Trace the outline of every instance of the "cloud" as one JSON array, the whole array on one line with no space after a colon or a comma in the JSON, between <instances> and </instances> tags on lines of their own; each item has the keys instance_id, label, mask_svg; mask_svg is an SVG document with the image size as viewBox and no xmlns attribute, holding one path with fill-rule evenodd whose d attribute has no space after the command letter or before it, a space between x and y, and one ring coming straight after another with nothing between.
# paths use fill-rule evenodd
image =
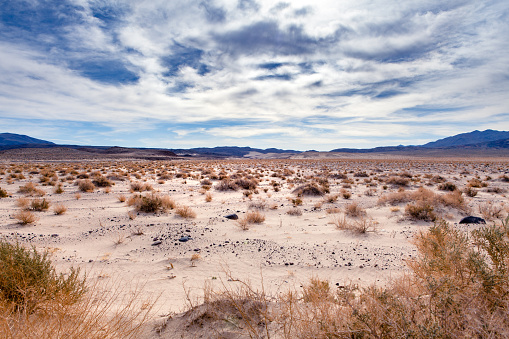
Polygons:
<instances>
[{"instance_id":1,"label":"cloud","mask_svg":"<svg viewBox=\"0 0 509 339\"><path fill-rule=\"evenodd\" d=\"M409 2L306 0L276 3L266 0L199 0L179 1L149 0L114 2L83 0L66 0L55 2L32 0L23 2L5 1L0 4L0 118L11 131L32 131L15 126L43 125L35 137L52 140L74 140L78 143L117 144L135 146L139 143L153 147L185 146L242 145L307 149L328 149L340 147L415 144L415 140L428 141L445 135L486 128L509 130L509 97L509 39L509 7L501 0L480 3L458 0L443 3L420 0Z\"/></svg>"}]
</instances>

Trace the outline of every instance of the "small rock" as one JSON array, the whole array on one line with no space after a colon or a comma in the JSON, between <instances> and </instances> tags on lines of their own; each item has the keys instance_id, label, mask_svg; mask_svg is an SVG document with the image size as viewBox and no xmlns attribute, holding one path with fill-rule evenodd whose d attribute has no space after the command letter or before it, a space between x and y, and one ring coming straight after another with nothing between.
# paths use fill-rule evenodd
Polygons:
<instances>
[{"instance_id":1,"label":"small rock","mask_svg":"<svg viewBox=\"0 0 509 339\"><path fill-rule=\"evenodd\" d=\"M236 214L228 214L230 215L226 215L225 218L232 220L238 220L238 215Z\"/></svg>"},{"instance_id":2,"label":"small rock","mask_svg":"<svg viewBox=\"0 0 509 339\"><path fill-rule=\"evenodd\" d=\"M182 236L182 237L178 239L178 241L182 242L186 242L191 239L189 238L191 237L186 236Z\"/></svg>"},{"instance_id":3,"label":"small rock","mask_svg":"<svg viewBox=\"0 0 509 339\"><path fill-rule=\"evenodd\" d=\"M161 244L163 242L161 241L154 241L156 242L152 243L152 246L156 246Z\"/></svg>"},{"instance_id":4,"label":"small rock","mask_svg":"<svg viewBox=\"0 0 509 339\"><path fill-rule=\"evenodd\" d=\"M464 218L458 223L463 224L486 224L486 221L483 219L479 217L471 216L469 216Z\"/></svg>"}]
</instances>

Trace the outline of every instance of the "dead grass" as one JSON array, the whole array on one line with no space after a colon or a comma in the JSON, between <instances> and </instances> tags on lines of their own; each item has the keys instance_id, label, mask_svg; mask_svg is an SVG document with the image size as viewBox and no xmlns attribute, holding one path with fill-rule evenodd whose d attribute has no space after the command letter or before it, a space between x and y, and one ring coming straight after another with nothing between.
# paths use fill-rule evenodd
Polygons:
<instances>
[{"instance_id":1,"label":"dead grass","mask_svg":"<svg viewBox=\"0 0 509 339\"><path fill-rule=\"evenodd\" d=\"M46 193L42 190L36 187L36 184L32 183L33 182L29 182L24 185L19 187L19 192L26 195L35 196L44 196L45 194Z\"/></svg>"},{"instance_id":2,"label":"dead grass","mask_svg":"<svg viewBox=\"0 0 509 339\"><path fill-rule=\"evenodd\" d=\"M298 196L323 196L326 192L326 190L321 186L316 183L309 183L298 187L292 191L292 193L297 195Z\"/></svg>"},{"instance_id":3,"label":"dead grass","mask_svg":"<svg viewBox=\"0 0 509 339\"><path fill-rule=\"evenodd\" d=\"M187 219L196 218L196 212L193 211L191 207L187 206L180 206L176 208L175 213L181 217Z\"/></svg>"},{"instance_id":4,"label":"dead grass","mask_svg":"<svg viewBox=\"0 0 509 339\"><path fill-rule=\"evenodd\" d=\"M361 217L366 215L366 211L355 202L353 202L345 206L345 213L347 216L354 217Z\"/></svg>"},{"instance_id":5,"label":"dead grass","mask_svg":"<svg viewBox=\"0 0 509 339\"><path fill-rule=\"evenodd\" d=\"M38 219L33 212L25 210L24 210L16 212L13 216L13 218L17 220L20 224L25 225L34 223L39 220Z\"/></svg>"},{"instance_id":6,"label":"dead grass","mask_svg":"<svg viewBox=\"0 0 509 339\"><path fill-rule=\"evenodd\" d=\"M92 181L88 179L78 180L78 186L79 190L83 192L90 193L94 191L96 187Z\"/></svg>"},{"instance_id":7,"label":"dead grass","mask_svg":"<svg viewBox=\"0 0 509 339\"><path fill-rule=\"evenodd\" d=\"M67 211L67 207L63 204L58 204L54 206L53 209L55 215L63 215Z\"/></svg>"}]
</instances>

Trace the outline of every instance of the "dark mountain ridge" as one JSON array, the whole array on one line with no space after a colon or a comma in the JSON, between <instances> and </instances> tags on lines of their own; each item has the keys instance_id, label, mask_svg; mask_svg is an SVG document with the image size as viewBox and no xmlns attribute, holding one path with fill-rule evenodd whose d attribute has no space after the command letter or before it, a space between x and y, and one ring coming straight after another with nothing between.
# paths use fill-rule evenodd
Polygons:
<instances>
[{"instance_id":1,"label":"dark mountain ridge","mask_svg":"<svg viewBox=\"0 0 509 339\"><path fill-rule=\"evenodd\" d=\"M248 147L227 146L211 147L203 147L187 149L141 148L135 148L112 146L95 146L61 145L23 135L8 133L0 133L0 150L28 148L66 148L94 154L107 155L161 159L183 157L221 158L236 157L241 158L256 153L264 155L271 154L279 154L287 156L302 153L301 151L272 148L263 149ZM494 153L498 150L509 150L509 132L490 130L481 131L477 130L469 133L464 133L442 139L419 146L386 146L367 149L341 148L335 149L329 152L356 153L367 153L426 154L430 151L448 151L460 153L470 150L489 150Z\"/></svg>"}]
</instances>

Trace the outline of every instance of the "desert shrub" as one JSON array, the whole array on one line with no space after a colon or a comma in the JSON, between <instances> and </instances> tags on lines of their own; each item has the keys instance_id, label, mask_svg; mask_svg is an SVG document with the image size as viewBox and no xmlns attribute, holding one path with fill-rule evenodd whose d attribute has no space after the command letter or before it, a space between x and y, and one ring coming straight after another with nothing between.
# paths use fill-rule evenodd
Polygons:
<instances>
[{"instance_id":1,"label":"desert shrub","mask_svg":"<svg viewBox=\"0 0 509 339\"><path fill-rule=\"evenodd\" d=\"M455 184L448 182L441 184L438 187L439 190L448 191L453 191L457 190L457 188Z\"/></svg>"},{"instance_id":2,"label":"desert shrub","mask_svg":"<svg viewBox=\"0 0 509 339\"><path fill-rule=\"evenodd\" d=\"M42 199L35 199L31 201L30 206L30 210L35 211L44 211L49 209L50 203L44 198Z\"/></svg>"},{"instance_id":3,"label":"desert shrub","mask_svg":"<svg viewBox=\"0 0 509 339\"><path fill-rule=\"evenodd\" d=\"M235 182L229 179L224 179L219 182L219 183L215 185L215 189L219 191L228 191L230 190L235 191L239 189L239 188L235 183Z\"/></svg>"},{"instance_id":4,"label":"desert shrub","mask_svg":"<svg viewBox=\"0 0 509 339\"><path fill-rule=\"evenodd\" d=\"M55 213L57 215L61 215L65 213L67 211L67 207L65 205L61 204L58 204L53 207L54 214Z\"/></svg>"},{"instance_id":5,"label":"desert shrub","mask_svg":"<svg viewBox=\"0 0 509 339\"><path fill-rule=\"evenodd\" d=\"M392 176L387 179L386 183L389 184L397 186L408 186L410 181L409 180L408 178L404 177L394 176Z\"/></svg>"},{"instance_id":6,"label":"desert shrub","mask_svg":"<svg viewBox=\"0 0 509 339\"><path fill-rule=\"evenodd\" d=\"M207 202L211 202L213 198L212 194L209 192L208 191L205 195L205 201Z\"/></svg>"},{"instance_id":7,"label":"desert shrub","mask_svg":"<svg viewBox=\"0 0 509 339\"><path fill-rule=\"evenodd\" d=\"M187 206L180 206L176 208L175 213L181 217L187 219L196 217L196 212L193 211L191 207Z\"/></svg>"},{"instance_id":8,"label":"desert shrub","mask_svg":"<svg viewBox=\"0 0 509 339\"><path fill-rule=\"evenodd\" d=\"M246 213L245 218L248 222L248 223L259 224L263 223L265 221L265 217L261 212L257 211L250 211Z\"/></svg>"},{"instance_id":9,"label":"desert shrub","mask_svg":"<svg viewBox=\"0 0 509 339\"><path fill-rule=\"evenodd\" d=\"M345 214L351 217L360 217L366 215L366 211L357 204L359 203L354 202L345 206Z\"/></svg>"},{"instance_id":10,"label":"desert shrub","mask_svg":"<svg viewBox=\"0 0 509 339\"><path fill-rule=\"evenodd\" d=\"M297 195L300 196L322 196L326 193L325 192L324 188L320 186L316 183L310 183L300 186L295 189L294 189L292 193Z\"/></svg>"},{"instance_id":11,"label":"desert shrub","mask_svg":"<svg viewBox=\"0 0 509 339\"><path fill-rule=\"evenodd\" d=\"M364 234L368 232L372 232L376 230L376 223L372 219L368 219L363 217L352 220L348 219L345 215L340 216L338 215L333 217L331 223L334 224L337 229L350 231L354 233L360 234Z\"/></svg>"},{"instance_id":12,"label":"desert shrub","mask_svg":"<svg viewBox=\"0 0 509 339\"><path fill-rule=\"evenodd\" d=\"M330 194L331 195L328 195L324 197L324 201L328 203L333 203L337 201L338 199L338 195L334 195Z\"/></svg>"},{"instance_id":13,"label":"desert shrub","mask_svg":"<svg viewBox=\"0 0 509 339\"><path fill-rule=\"evenodd\" d=\"M468 196L470 197L474 197L476 196L478 192L473 188L469 186L468 186L464 189L464 193Z\"/></svg>"},{"instance_id":14,"label":"desert shrub","mask_svg":"<svg viewBox=\"0 0 509 339\"><path fill-rule=\"evenodd\" d=\"M205 179L203 180L199 183L203 186L210 186L212 185L212 181L209 179Z\"/></svg>"},{"instance_id":15,"label":"desert shrub","mask_svg":"<svg viewBox=\"0 0 509 339\"><path fill-rule=\"evenodd\" d=\"M354 177L359 177L366 178L370 176L366 173L367 172L362 171L363 172L358 172L354 173Z\"/></svg>"},{"instance_id":16,"label":"desert shrub","mask_svg":"<svg viewBox=\"0 0 509 339\"><path fill-rule=\"evenodd\" d=\"M60 194L64 193L64 188L63 190L62 184L58 184L55 188L53 192L56 194Z\"/></svg>"},{"instance_id":17,"label":"desert shrub","mask_svg":"<svg viewBox=\"0 0 509 339\"><path fill-rule=\"evenodd\" d=\"M25 225L33 223L35 223L38 219L35 215L35 214L30 211L24 210L16 212L13 216L13 218L17 220L20 224Z\"/></svg>"},{"instance_id":18,"label":"desert shrub","mask_svg":"<svg viewBox=\"0 0 509 339\"><path fill-rule=\"evenodd\" d=\"M236 185L246 190L254 190L257 188L258 182L257 183L256 179L251 179L239 178L234 181L235 185Z\"/></svg>"},{"instance_id":19,"label":"desert shrub","mask_svg":"<svg viewBox=\"0 0 509 339\"><path fill-rule=\"evenodd\" d=\"M301 216L302 214L302 210L296 207L292 208L288 210L287 210L286 214L293 216Z\"/></svg>"},{"instance_id":20,"label":"desert shrub","mask_svg":"<svg viewBox=\"0 0 509 339\"><path fill-rule=\"evenodd\" d=\"M347 190L343 188L342 188L340 192L342 197L347 200L351 198L352 194L352 193Z\"/></svg>"},{"instance_id":21,"label":"desert shrub","mask_svg":"<svg viewBox=\"0 0 509 339\"><path fill-rule=\"evenodd\" d=\"M35 184L31 182L29 182L24 185L19 187L19 192L26 195L35 196L41 196L45 195L45 192L42 190L37 188Z\"/></svg>"},{"instance_id":22,"label":"desert shrub","mask_svg":"<svg viewBox=\"0 0 509 339\"><path fill-rule=\"evenodd\" d=\"M94 177L93 184L97 187L110 187L112 186L112 182L108 179L105 177L101 175Z\"/></svg>"},{"instance_id":23,"label":"desert shrub","mask_svg":"<svg viewBox=\"0 0 509 339\"><path fill-rule=\"evenodd\" d=\"M0 189L0 198L4 198L9 196L8 192L5 190L1 188Z\"/></svg>"},{"instance_id":24,"label":"desert shrub","mask_svg":"<svg viewBox=\"0 0 509 339\"><path fill-rule=\"evenodd\" d=\"M412 219L416 220L433 221L437 218L434 212L434 207L431 205L424 202L419 202L415 203L408 204L405 208L405 214Z\"/></svg>"},{"instance_id":25,"label":"desert shrub","mask_svg":"<svg viewBox=\"0 0 509 339\"><path fill-rule=\"evenodd\" d=\"M89 193L94 191L95 190L95 186L93 182L90 180L88 179L78 180L78 187L80 191Z\"/></svg>"},{"instance_id":26,"label":"desert shrub","mask_svg":"<svg viewBox=\"0 0 509 339\"><path fill-rule=\"evenodd\" d=\"M150 184L139 182L132 182L130 186L131 190L131 191L136 192L152 191L153 189L153 188Z\"/></svg>"},{"instance_id":27,"label":"desert shrub","mask_svg":"<svg viewBox=\"0 0 509 339\"><path fill-rule=\"evenodd\" d=\"M38 305L46 300L61 297L65 297L68 302L76 302L82 297L86 290L85 283L85 278L80 277L80 270L72 268L68 274L57 274L49 258L48 252L40 253L33 248L30 250L22 246L18 243L12 244L4 240L0 240L0 299L11 302L18 308L26 309L30 312L37 308Z\"/></svg>"},{"instance_id":28,"label":"desert shrub","mask_svg":"<svg viewBox=\"0 0 509 339\"><path fill-rule=\"evenodd\" d=\"M482 204L478 207L479 211L485 220L490 220L490 221L501 217L502 215L503 210L503 206L499 205L496 205L492 202L487 202Z\"/></svg>"},{"instance_id":29,"label":"desert shrub","mask_svg":"<svg viewBox=\"0 0 509 339\"><path fill-rule=\"evenodd\" d=\"M120 200L118 201L122 203L126 201L127 199L125 195L121 194L122 195L117 196L117 199Z\"/></svg>"},{"instance_id":30,"label":"desert shrub","mask_svg":"<svg viewBox=\"0 0 509 339\"><path fill-rule=\"evenodd\" d=\"M509 182L509 176L505 175L502 175L498 178L503 182Z\"/></svg>"},{"instance_id":31,"label":"desert shrub","mask_svg":"<svg viewBox=\"0 0 509 339\"><path fill-rule=\"evenodd\" d=\"M261 211L266 209L267 205L265 202L260 201L258 202L253 202L249 204L248 208L250 209L254 209L259 210Z\"/></svg>"},{"instance_id":32,"label":"desert shrub","mask_svg":"<svg viewBox=\"0 0 509 339\"><path fill-rule=\"evenodd\" d=\"M139 212L149 213L164 212L168 209L173 209L176 205L174 201L170 197L166 196L162 197L154 193L147 195L134 195L129 198L128 202L128 206L134 206L135 210Z\"/></svg>"},{"instance_id":33,"label":"desert shrub","mask_svg":"<svg viewBox=\"0 0 509 339\"><path fill-rule=\"evenodd\" d=\"M482 183L479 179L475 178L470 179L467 184L469 188L470 187L475 188L480 188L482 187Z\"/></svg>"},{"instance_id":34,"label":"desert shrub","mask_svg":"<svg viewBox=\"0 0 509 339\"><path fill-rule=\"evenodd\" d=\"M442 205L451 207L460 210L466 211L468 210L461 192L457 190L454 191L443 195L442 194L439 198L440 202Z\"/></svg>"}]
</instances>

